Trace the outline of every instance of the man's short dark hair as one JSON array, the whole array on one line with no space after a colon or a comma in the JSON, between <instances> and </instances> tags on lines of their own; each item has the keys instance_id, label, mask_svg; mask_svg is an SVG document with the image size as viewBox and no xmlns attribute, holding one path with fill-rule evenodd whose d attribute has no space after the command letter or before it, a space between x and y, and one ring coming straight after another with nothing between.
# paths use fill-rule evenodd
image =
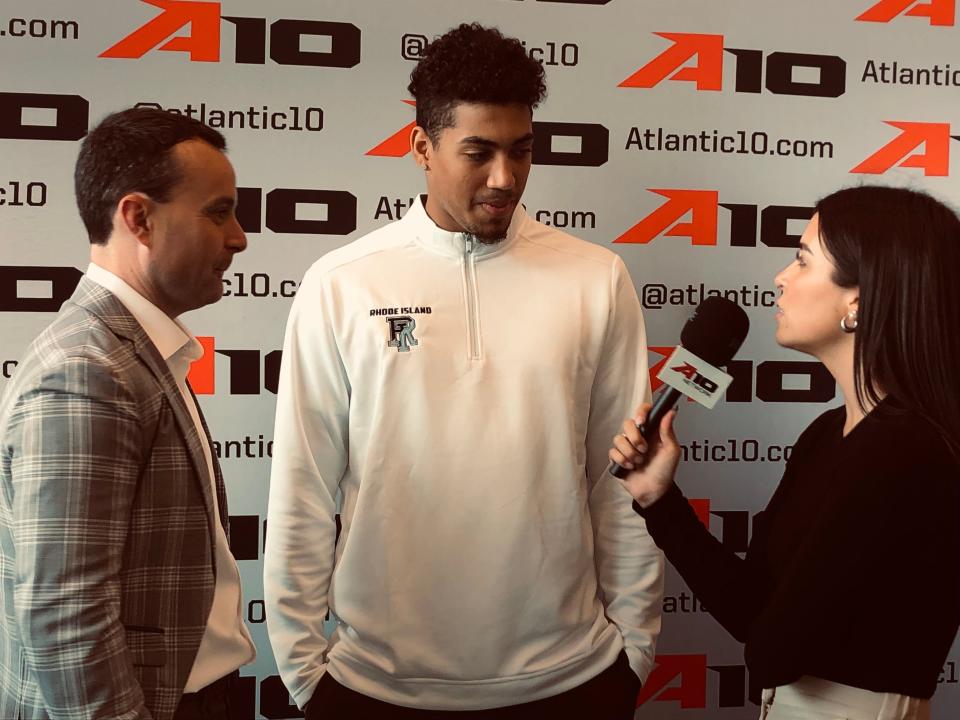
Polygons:
<instances>
[{"instance_id":1,"label":"man's short dark hair","mask_svg":"<svg viewBox=\"0 0 960 720\"><path fill-rule=\"evenodd\" d=\"M454 108L458 103L522 104L534 109L546 96L545 73L541 63L531 58L519 40L505 37L495 28L489 28L473 23L460 25L429 43L412 73L408 89L416 100L416 123L425 129L432 142L436 144L441 130L454 125Z\"/></svg>"},{"instance_id":2,"label":"man's short dark hair","mask_svg":"<svg viewBox=\"0 0 960 720\"><path fill-rule=\"evenodd\" d=\"M222 151L227 147L222 134L193 118L153 108L132 108L108 115L98 126L91 130L82 142L74 173L76 199L80 214L92 244L105 244L111 235L113 216L118 203L123 196L132 192L141 192L158 202L167 202L175 185L181 180L182 172L171 151L178 143L192 139L199 139Z\"/></svg>"}]
</instances>

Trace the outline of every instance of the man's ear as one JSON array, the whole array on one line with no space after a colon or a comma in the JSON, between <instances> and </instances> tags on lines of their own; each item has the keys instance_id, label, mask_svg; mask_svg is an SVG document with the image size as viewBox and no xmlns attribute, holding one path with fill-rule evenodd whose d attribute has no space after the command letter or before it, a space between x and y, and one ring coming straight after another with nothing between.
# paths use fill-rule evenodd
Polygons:
<instances>
[{"instance_id":1,"label":"man's ear","mask_svg":"<svg viewBox=\"0 0 960 720\"><path fill-rule=\"evenodd\" d=\"M434 151L433 144L424 128L420 126L416 126L411 130L410 143L411 149L415 160L420 168L429 172L430 166L430 162Z\"/></svg>"},{"instance_id":2,"label":"man's ear","mask_svg":"<svg viewBox=\"0 0 960 720\"><path fill-rule=\"evenodd\" d=\"M119 224L125 232L137 238L141 243L149 246L151 239L153 202L145 195L141 193L128 193L119 202L114 220L115 228Z\"/></svg>"}]
</instances>

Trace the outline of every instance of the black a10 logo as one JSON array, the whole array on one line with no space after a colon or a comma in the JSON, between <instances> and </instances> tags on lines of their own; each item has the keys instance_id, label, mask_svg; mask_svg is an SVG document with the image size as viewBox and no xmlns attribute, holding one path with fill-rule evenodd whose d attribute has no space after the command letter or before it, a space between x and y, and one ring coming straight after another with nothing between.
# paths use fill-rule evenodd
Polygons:
<instances>
[{"instance_id":1,"label":"black a10 logo","mask_svg":"<svg viewBox=\"0 0 960 720\"><path fill-rule=\"evenodd\" d=\"M751 402L755 398L764 402L799 403L826 403L832 401L836 395L836 383L833 377L822 363L814 361L793 361L769 360L757 363L749 360L732 360L726 367L727 373L734 378L725 395L725 401L729 403Z\"/></svg>"},{"instance_id":2,"label":"black a10 logo","mask_svg":"<svg viewBox=\"0 0 960 720\"><path fill-rule=\"evenodd\" d=\"M315 189L278 188L267 192L265 198L262 188L238 188L237 218L245 233L261 233L265 224L267 230L282 234L348 235L357 228L357 197L348 191Z\"/></svg>"},{"instance_id":3,"label":"black a10 logo","mask_svg":"<svg viewBox=\"0 0 960 720\"><path fill-rule=\"evenodd\" d=\"M0 312L58 312L61 306L73 293L83 275L81 271L74 267L18 266L0 266Z\"/></svg>"},{"instance_id":4,"label":"black a10 logo","mask_svg":"<svg viewBox=\"0 0 960 720\"><path fill-rule=\"evenodd\" d=\"M86 136L89 120L89 101L82 96L41 93L0 92L0 139L14 139L74 141Z\"/></svg>"},{"instance_id":5,"label":"black a10 logo","mask_svg":"<svg viewBox=\"0 0 960 720\"><path fill-rule=\"evenodd\" d=\"M541 165L596 167L604 165L609 157L609 132L605 125L594 123L552 122L533 121L534 140L532 158L533 163Z\"/></svg>"}]
</instances>

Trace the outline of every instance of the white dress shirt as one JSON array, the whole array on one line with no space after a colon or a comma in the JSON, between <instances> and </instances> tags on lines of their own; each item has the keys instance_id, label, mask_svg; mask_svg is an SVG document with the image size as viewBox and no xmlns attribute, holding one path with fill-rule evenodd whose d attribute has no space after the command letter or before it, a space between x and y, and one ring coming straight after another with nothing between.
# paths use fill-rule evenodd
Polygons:
<instances>
[{"instance_id":1,"label":"white dress shirt","mask_svg":"<svg viewBox=\"0 0 960 720\"><path fill-rule=\"evenodd\" d=\"M253 642L243 622L241 612L241 586L238 568L230 549L220 518L211 450L201 422L197 406L185 380L191 363L203 356L203 348L182 323L171 318L113 273L91 262L85 276L114 294L141 325L166 362L192 418L203 449L216 519L216 584L213 604L195 661L183 692L195 692L253 660L256 654Z\"/></svg>"}]
</instances>

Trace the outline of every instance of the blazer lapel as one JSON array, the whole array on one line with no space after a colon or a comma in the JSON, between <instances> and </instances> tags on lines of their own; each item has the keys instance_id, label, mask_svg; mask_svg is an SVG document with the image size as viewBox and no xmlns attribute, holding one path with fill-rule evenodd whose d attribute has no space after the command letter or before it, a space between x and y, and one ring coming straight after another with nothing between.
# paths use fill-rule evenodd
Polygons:
<instances>
[{"instance_id":1,"label":"blazer lapel","mask_svg":"<svg viewBox=\"0 0 960 720\"><path fill-rule=\"evenodd\" d=\"M221 526L223 527L226 536L229 542L229 527L227 499L223 477L221 468L216 455L213 451L213 443L211 435L200 405L197 401L196 395L193 390L188 381L187 386L197 409L198 416L205 434L208 446L211 450L211 462L214 472L214 478L217 497L217 506L219 510Z\"/></svg>"},{"instance_id":2,"label":"blazer lapel","mask_svg":"<svg viewBox=\"0 0 960 720\"><path fill-rule=\"evenodd\" d=\"M195 424L167 364L143 328L118 298L105 288L83 276L70 302L96 314L117 335L131 341L138 356L155 376L169 402L187 448L190 459L196 471L195 476L203 498L208 518L212 553L216 543L215 514L211 484L209 480L206 460ZM221 479L217 484L218 488L223 485Z\"/></svg>"}]
</instances>

